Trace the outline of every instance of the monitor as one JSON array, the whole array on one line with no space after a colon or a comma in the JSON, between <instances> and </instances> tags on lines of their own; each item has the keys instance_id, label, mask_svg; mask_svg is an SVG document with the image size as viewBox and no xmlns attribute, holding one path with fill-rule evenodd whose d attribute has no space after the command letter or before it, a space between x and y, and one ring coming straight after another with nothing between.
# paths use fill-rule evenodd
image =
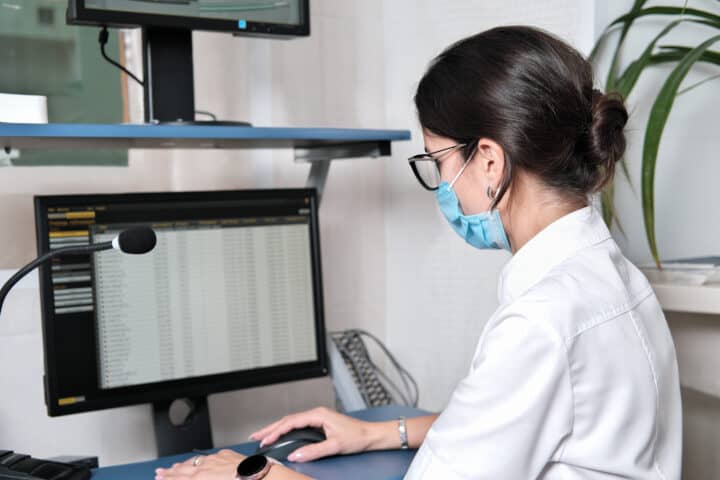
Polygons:
<instances>
[{"instance_id":1,"label":"monitor","mask_svg":"<svg viewBox=\"0 0 720 480\"><path fill-rule=\"evenodd\" d=\"M237 34L254 34L303 36L309 34L309 0L69 0L68 18L71 23L82 24L132 27L143 26L150 26L205 30L225 31Z\"/></svg>"},{"instance_id":2,"label":"monitor","mask_svg":"<svg viewBox=\"0 0 720 480\"><path fill-rule=\"evenodd\" d=\"M128 255L115 250L89 255L63 255L39 270L45 367L45 392L48 415L55 416L142 403L153 403L157 415L165 415L171 401L178 398L205 399L207 394L327 375L316 191L312 189L42 196L35 197L36 228L39 254L64 246L105 242L129 226L149 226L156 231L157 247L146 255ZM192 443L167 450L158 437L161 454L212 446Z\"/></svg>"},{"instance_id":3,"label":"monitor","mask_svg":"<svg viewBox=\"0 0 720 480\"><path fill-rule=\"evenodd\" d=\"M192 31L197 30L221 31L243 36L260 36L279 39L310 35L310 19L309 0L68 0L67 19L69 24L124 27L141 27L143 31L143 53L145 120L152 123L173 122L195 122L194 88L192 48Z\"/></svg>"}]
</instances>

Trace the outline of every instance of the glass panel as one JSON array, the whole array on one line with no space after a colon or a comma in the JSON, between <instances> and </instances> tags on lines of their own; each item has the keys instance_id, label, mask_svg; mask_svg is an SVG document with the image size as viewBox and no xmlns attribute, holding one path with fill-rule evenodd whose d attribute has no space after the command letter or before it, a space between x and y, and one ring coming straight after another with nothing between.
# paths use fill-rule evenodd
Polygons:
<instances>
[{"instance_id":1,"label":"glass panel","mask_svg":"<svg viewBox=\"0 0 720 480\"><path fill-rule=\"evenodd\" d=\"M101 58L98 40L98 28L65 25L66 0L9 0L2 3L0 15L0 39L3 47L0 51L0 93L39 95L47 98L47 120L51 123L121 123L124 119L125 105L120 71ZM63 151L23 150L13 161L13 165L127 165L127 152L103 150L67 150ZM106 50L112 58L120 58L118 35L112 32Z\"/></svg>"}]
</instances>

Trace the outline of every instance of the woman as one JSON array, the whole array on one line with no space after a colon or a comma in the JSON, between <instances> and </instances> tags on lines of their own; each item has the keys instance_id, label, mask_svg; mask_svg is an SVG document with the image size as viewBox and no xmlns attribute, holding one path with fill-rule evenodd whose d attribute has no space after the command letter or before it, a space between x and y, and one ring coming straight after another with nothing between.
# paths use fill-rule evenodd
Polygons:
<instances>
[{"instance_id":1,"label":"woman","mask_svg":"<svg viewBox=\"0 0 720 480\"><path fill-rule=\"evenodd\" d=\"M409 159L422 186L435 191L440 209L455 231L476 248L505 248L515 253L501 274L498 291L500 306L484 327L469 373L459 384L441 415L378 423L362 422L323 408L288 416L252 435L266 445L292 429L308 426L323 427L328 440L294 451L289 461L307 461L328 455L398 448L406 441L398 426L406 427L408 446L419 449L406 479L556 479L680 479L681 439L681 406L675 351L661 308L646 279L621 253L598 213L589 204L589 196L608 183L625 148L624 127L628 116L620 98L593 90L592 68L575 50L550 35L529 27L498 27L463 40L438 55L420 82L415 98L427 153ZM202 459L208 471L229 475L242 457L227 452ZM160 478L176 478L203 466L184 465L158 472ZM282 467L271 467L267 480L303 477Z\"/></svg>"}]
</instances>

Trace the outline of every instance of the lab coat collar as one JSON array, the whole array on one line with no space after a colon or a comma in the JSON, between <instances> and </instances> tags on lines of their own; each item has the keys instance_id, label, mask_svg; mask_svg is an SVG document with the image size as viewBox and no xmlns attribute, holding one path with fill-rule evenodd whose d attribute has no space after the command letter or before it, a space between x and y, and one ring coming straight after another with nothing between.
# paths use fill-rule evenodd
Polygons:
<instances>
[{"instance_id":1,"label":"lab coat collar","mask_svg":"<svg viewBox=\"0 0 720 480\"><path fill-rule=\"evenodd\" d=\"M523 246L503 268L498 285L498 298L501 305L514 300L523 294L555 266L584 248L608 239L611 235L600 214L591 205L572 212L551 223Z\"/></svg>"}]
</instances>

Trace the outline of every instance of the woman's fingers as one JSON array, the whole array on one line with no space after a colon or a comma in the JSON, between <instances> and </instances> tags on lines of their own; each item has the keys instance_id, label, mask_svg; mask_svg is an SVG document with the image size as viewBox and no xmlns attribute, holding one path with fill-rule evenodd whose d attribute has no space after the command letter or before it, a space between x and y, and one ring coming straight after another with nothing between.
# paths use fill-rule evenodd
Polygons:
<instances>
[{"instance_id":1,"label":"woman's fingers","mask_svg":"<svg viewBox=\"0 0 720 480\"><path fill-rule=\"evenodd\" d=\"M250 435L250 439L251 438L255 440L260 441L287 423L292 417L296 417L302 415L307 412L303 412L301 413L286 416L262 429Z\"/></svg>"},{"instance_id":2,"label":"woman's fingers","mask_svg":"<svg viewBox=\"0 0 720 480\"><path fill-rule=\"evenodd\" d=\"M250 435L250 439L258 441L265 437L265 436L280 424L284 419L283 418L255 432Z\"/></svg>"},{"instance_id":3,"label":"woman's fingers","mask_svg":"<svg viewBox=\"0 0 720 480\"><path fill-rule=\"evenodd\" d=\"M324 410L316 409L296 414L287 416L272 426L262 430L263 435L257 435L256 439L261 441L261 446L273 443L282 435L296 429L308 427L315 427L322 428L324 424Z\"/></svg>"},{"instance_id":4,"label":"woman's fingers","mask_svg":"<svg viewBox=\"0 0 720 480\"><path fill-rule=\"evenodd\" d=\"M332 439L317 443L305 446L298 449L291 453L287 458L289 461L301 463L310 461L340 453L338 443Z\"/></svg>"},{"instance_id":5,"label":"woman's fingers","mask_svg":"<svg viewBox=\"0 0 720 480\"><path fill-rule=\"evenodd\" d=\"M172 468L168 469L156 469L156 478L191 477L195 472L196 467L193 467L192 464L187 465L184 463L180 464L175 464Z\"/></svg>"},{"instance_id":6,"label":"woman's fingers","mask_svg":"<svg viewBox=\"0 0 720 480\"><path fill-rule=\"evenodd\" d=\"M205 480L226 480L234 477L235 468L240 461L246 457L232 450L222 450L215 454L196 456L189 459L181 463L176 463L171 467L166 469L160 468L156 469L156 480L182 480L194 478L202 478Z\"/></svg>"},{"instance_id":7,"label":"woman's fingers","mask_svg":"<svg viewBox=\"0 0 720 480\"><path fill-rule=\"evenodd\" d=\"M228 449L222 449L215 454L219 457L224 460L231 461L240 461L245 457L234 450Z\"/></svg>"}]
</instances>

